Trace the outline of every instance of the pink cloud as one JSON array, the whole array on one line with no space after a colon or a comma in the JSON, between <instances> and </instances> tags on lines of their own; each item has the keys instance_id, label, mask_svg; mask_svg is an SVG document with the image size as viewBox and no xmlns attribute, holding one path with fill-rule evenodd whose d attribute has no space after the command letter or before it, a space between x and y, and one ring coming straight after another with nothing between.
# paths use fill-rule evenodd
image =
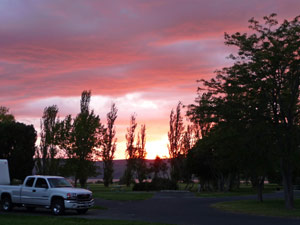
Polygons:
<instances>
[{"instance_id":1,"label":"pink cloud","mask_svg":"<svg viewBox=\"0 0 300 225\"><path fill-rule=\"evenodd\" d=\"M109 109L108 101L119 100L131 104L128 95L140 94L133 100L140 104L149 101L162 107L160 112L153 109L153 118L147 109L143 109L135 105L128 109L122 105L123 112L120 111L120 118L121 133L125 131L126 120L134 110L138 111L140 120L148 122L151 135L156 138L165 134L168 126L168 115L172 107L174 108L179 100L186 104L192 103L196 94L197 80L201 78L210 78L215 70L231 64L225 57L236 50L223 45L223 35L225 31L231 33L238 31L247 31L248 20L252 17L259 19L273 12L278 13L278 18L293 18L299 14L300 1L296 0L268 0L264 1L216 0L169 0L149 1L129 0L107 1L83 0L61 1L42 1L36 0L20 1L2 0L0 8L0 43L0 104L8 106L22 121L37 121L46 105L57 104L61 106L62 114L77 113L75 103L66 101L66 99L78 99L82 90L91 89L93 94L108 99L103 106L107 110L99 111L100 114Z\"/></svg>"}]
</instances>

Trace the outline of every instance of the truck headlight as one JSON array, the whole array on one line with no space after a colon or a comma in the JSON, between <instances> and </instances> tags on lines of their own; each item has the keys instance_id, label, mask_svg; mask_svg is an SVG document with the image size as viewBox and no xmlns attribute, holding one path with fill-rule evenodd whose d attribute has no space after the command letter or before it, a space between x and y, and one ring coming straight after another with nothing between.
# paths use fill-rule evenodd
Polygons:
<instances>
[{"instance_id":1,"label":"truck headlight","mask_svg":"<svg viewBox=\"0 0 300 225\"><path fill-rule=\"evenodd\" d=\"M75 200L77 196L77 194L75 193L67 193L67 199L69 200L74 199Z\"/></svg>"}]
</instances>

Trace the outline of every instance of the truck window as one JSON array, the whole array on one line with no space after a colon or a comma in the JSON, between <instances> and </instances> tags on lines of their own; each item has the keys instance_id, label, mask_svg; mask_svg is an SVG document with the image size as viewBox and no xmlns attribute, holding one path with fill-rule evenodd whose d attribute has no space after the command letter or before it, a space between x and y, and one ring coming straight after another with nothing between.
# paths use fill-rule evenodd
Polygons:
<instances>
[{"instance_id":1,"label":"truck window","mask_svg":"<svg viewBox=\"0 0 300 225\"><path fill-rule=\"evenodd\" d=\"M33 184L35 179L34 177L31 177L27 179L25 186L28 187L32 187Z\"/></svg>"},{"instance_id":2,"label":"truck window","mask_svg":"<svg viewBox=\"0 0 300 225\"><path fill-rule=\"evenodd\" d=\"M38 178L35 185L36 188L48 188L48 185L45 179L41 178Z\"/></svg>"},{"instance_id":3,"label":"truck window","mask_svg":"<svg viewBox=\"0 0 300 225\"><path fill-rule=\"evenodd\" d=\"M51 187L54 188L70 187L72 187L72 185L64 178L48 178L48 181Z\"/></svg>"}]
</instances>

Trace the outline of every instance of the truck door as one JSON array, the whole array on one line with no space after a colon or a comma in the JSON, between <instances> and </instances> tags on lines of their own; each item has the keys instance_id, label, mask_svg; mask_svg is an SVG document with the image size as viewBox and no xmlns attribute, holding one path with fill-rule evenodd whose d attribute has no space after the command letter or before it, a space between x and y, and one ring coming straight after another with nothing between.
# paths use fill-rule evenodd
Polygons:
<instances>
[{"instance_id":1,"label":"truck door","mask_svg":"<svg viewBox=\"0 0 300 225\"><path fill-rule=\"evenodd\" d=\"M35 205L49 205L49 187L47 182L46 179L42 178L37 178L37 180L33 189L33 193Z\"/></svg>"},{"instance_id":2,"label":"truck door","mask_svg":"<svg viewBox=\"0 0 300 225\"><path fill-rule=\"evenodd\" d=\"M35 177L28 177L25 184L22 186L21 197L21 202L24 204L33 204L32 202L33 198L32 193L33 195L33 186L35 179Z\"/></svg>"}]
</instances>

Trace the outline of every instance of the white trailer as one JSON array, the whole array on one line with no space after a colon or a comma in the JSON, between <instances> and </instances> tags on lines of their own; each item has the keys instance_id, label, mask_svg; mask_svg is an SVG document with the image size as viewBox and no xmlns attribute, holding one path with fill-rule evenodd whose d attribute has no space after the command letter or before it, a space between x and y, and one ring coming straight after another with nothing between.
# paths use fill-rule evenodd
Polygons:
<instances>
[{"instance_id":1,"label":"white trailer","mask_svg":"<svg viewBox=\"0 0 300 225\"><path fill-rule=\"evenodd\" d=\"M8 163L7 160L1 159L0 160L0 185L10 185L10 179L8 167Z\"/></svg>"}]
</instances>

